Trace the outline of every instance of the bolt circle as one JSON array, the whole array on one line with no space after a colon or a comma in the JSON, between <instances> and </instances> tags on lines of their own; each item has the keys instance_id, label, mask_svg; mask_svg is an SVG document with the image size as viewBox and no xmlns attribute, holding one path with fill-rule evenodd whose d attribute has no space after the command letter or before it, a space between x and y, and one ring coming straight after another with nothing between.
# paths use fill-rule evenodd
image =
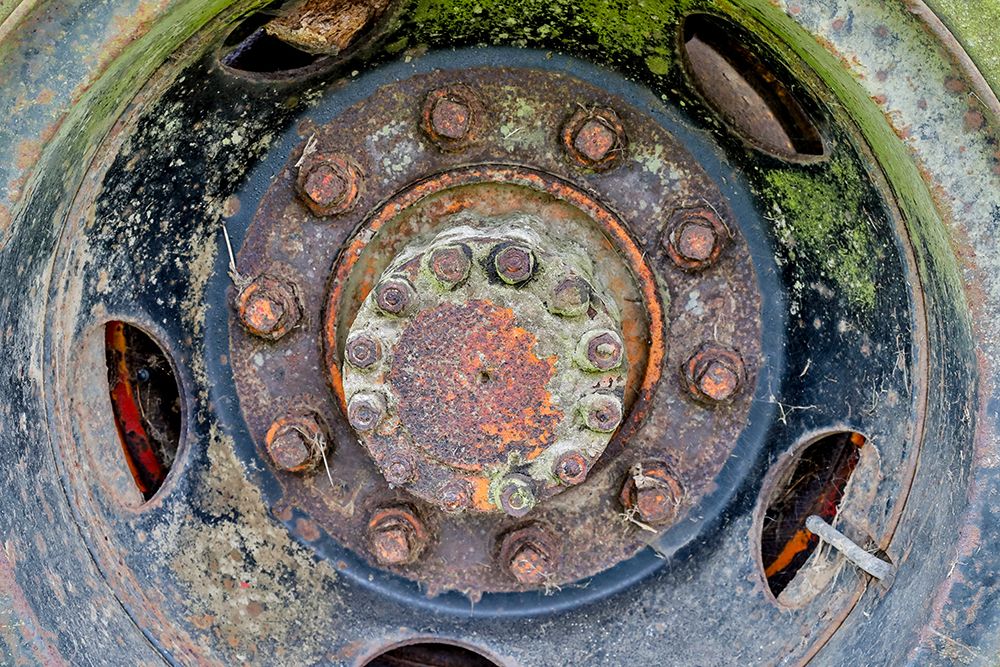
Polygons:
<instances>
[{"instance_id":1,"label":"bolt circle","mask_svg":"<svg viewBox=\"0 0 1000 667\"><path fill-rule=\"evenodd\" d=\"M265 448L271 460L277 468L286 472L297 473L313 470L328 447L329 440L326 436L326 429L316 416L311 414L281 417L270 426L265 437Z\"/></svg>"},{"instance_id":2,"label":"bolt circle","mask_svg":"<svg viewBox=\"0 0 1000 667\"><path fill-rule=\"evenodd\" d=\"M677 516L680 501L683 497L683 487L665 463L660 461L644 461L633 466L623 485L619 498L625 510L633 512L640 521L651 526L661 526L671 521Z\"/></svg>"},{"instance_id":3,"label":"bolt circle","mask_svg":"<svg viewBox=\"0 0 1000 667\"><path fill-rule=\"evenodd\" d=\"M441 505L445 511L452 513L459 512L466 509L471 505L473 492L470 484L465 480L451 480L442 485L438 493L438 498Z\"/></svg>"},{"instance_id":4,"label":"bolt circle","mask_svg":"<svg viewBox=\"0 0 1000 667\"><path fill-rule=\"evenodd\" d=\"M508 515L516 517L524 516L533 508L536 502L532 481L528 476L517 474L511 474L499 481L494 492L495 504Z\"/></svg>"},{"instance_id":5,"label":"bolt circle","mask_svg":"<svg viewBox=\"0 0 1000 667\"><path fill-rule=\"evenodd\" d=\"M586 397L580 401L580 410L584 424L590 430L602 433L610 433L615 431L621 423L623 416L623 407L620 399L610 394L595 394Z\"/></svg>"},{"instance_id":6,"label":"bolt circle","mask_svg":"<svg viewBox=\"0 0 1000 667\"><path fill-rule=\"evenodd\" d=\"M401 278L390 278L381 282L375 289L375 301L380 310L390 315L402 315L415 300L415 290L409 282Z\"/></svg>"},{"instance_id":7,"label":"bolt circle","mask_svg":"<svg viewBox=\"0 0 1000 667\"><path fill-rule=\"evenodd\" d=\"M512 285L518 285L525 282L531 278L535 270L535 257L531 249L518 245L510 245L497 250L494 256L494 267L499 278L505 283Z\"/></svg>"},{"instance_id":8,"label":"bolt circle","mask_svg":"<svg viewBox=\"0 0 1000 667\"><path fill-rule=\"evenodd\" d=\"M553 471L560 482L568 486L573 486L582 483L586 478L589 471L589 461L581 452L574 450L561 454L553 466Z\"/></svg>"},{"instance_id":9,"label":"bolt circle","mask_svg":"<svg viewBox=\"0 0 1000 667\"><path fill-rule=\"evenodd\" d=\"M577 165L599 171L607 171L621 164L627 151L628 141L623 124L614 110L606 108L597 108L592 110L578 109L564 124L561 134L561 139L564 149Z\"/></svg>"},{"instance_id":10,"label":"bolt circle","mask_svg":"<svg viewBox=\"0 0 1000 667\"><path fill-rule=\"evenodd\" d=\"M258 337L274 341L284 336L300 321L302 314L293 285L273 277L263 275L255 278L241 290L236 299L237 314L244 327L252 334Z\"/></svg>"},{"instance_id":11,"label":"bolt circle","mask_svg":"<svg viewBox=\"0 0 1000 667\"><path fill-rule=\"evenodd\" d=\"M465 281L469 274L471 266L471 253L468 248L458 245L449 245L437 248L430 253L428 263L430 270L440 284L449 289L453 289Z\"/></svg>"},{"instance_id":12,"label":"bolt circle","mask_svg":"<svg viewBox=\"0 0 1000 667\"><path fill-rule=\"evenodd\" d=\"M359 369L368 369L378 363L382 356L382 348L379 339L371 334L364 332L350 336L345 346L345 356L348 363L352 366Z\"/></svg>"},{"instance_id":13,"label":"bolt circle","mask_svg":"<svg viewBox=\"0 0 1000 667\"><path fill-rule=\"evenodd\" d=\"M579 276L570 276L558 282L552 289L548 304L549 311L554 314L566 317L574 317L586 313L590 305L592 288L588 282Z\"/></svg>"},{"instance_id":14,"label":"bolt circle","mask_svg":"<svg viewBox=\"0 0 1000 667\"><path fill-rule=\"evenodd\" d=\"M696 400L708 405L728 403L735 399L746 382L746 369L742 358L736 350L712 343L708 343L702 346L697 352L690 356L682 367L682 381L690 396Z\"/></svg>"},{"instance_id":15,"label":"bolt circle","mask_svg":"<svg viewBox=\"0 0 1000 667\"><path fill-rule=\"evenodd\" d=\"M336 154L314 153L304 157L298 171L296 182L296 190L309 209L317 216L330 216L343 214L351 210L358 201L362 184L364 179L360 167L348 157Z\"/></svg>"},{"instance_id":16,"label":"bolt circle","mask_svg":"<svg viewBox=\"0 0 1000 667\"><path fill-rule=\"evenodd\" d=\"M607 329L588 332L580 340L577 350L577 359L580 365L586 370L601 372L613 370L622 364L624 357L624 344L620 336L615 332Z\"/></svg>"},{"instance_id":17,"label":"bolt circle","mask_svg":"<svg viewBox=\"0 0 1000 667\"><path fill-rule=\"evenodd\" d=\"M478 137L485 119L485 109L477 93L470 87L459 84L433 90L426 96L421 113L421 127L430 141L443 151L459 151L471 145Z\"/></svg>"},{"instance_id":18,"label":"bolt circle","mask_svg":"<svg viewBox=\"0 0 1000 667\"><path fill-rule=\"evenodd\" d=\"M380 395L370 392L361 392L351 398L348 405L348 420L355 430L361 432L367 432L376 428L384 416L386 408L385 401Z\"/></svg>"},{"instance_id":19,"label":"bolt circle","mask_svg":"<svg viewBox=\"0 0 1000 667\"><path fill-rule=\"evenodd\" d=\"M687 271L697 271L702 270L714 264L721 254L725 241L729 234L728 229L713 209L706 207L692 208L674 212L668 225L668 232L664 240L668 256L677 267Z\"/></svg>"},{"instance_id":20,"label":"bolt circle","mask_svg":"<svg viewBox=\"0 0 1000 667\"><path fill-rule=\"evenodd\" d=\"M373 557L381 566L399 566L413 563L423 550L428 540L426 528L413 510L408 505L379 509L372 516L368 524L368 536Z\"/></svg>"}]
</instances>

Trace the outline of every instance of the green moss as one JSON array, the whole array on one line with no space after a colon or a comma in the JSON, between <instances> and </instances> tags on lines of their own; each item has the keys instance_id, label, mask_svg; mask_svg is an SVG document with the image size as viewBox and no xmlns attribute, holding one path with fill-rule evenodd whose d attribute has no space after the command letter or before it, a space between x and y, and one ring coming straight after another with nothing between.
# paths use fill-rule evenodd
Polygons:
<instances>
[{"instance_id":1,"label":"green moss","mask_svg":"<svg viewBox=\"0 0 1000 667\"><path fill-rule=\"evenodd\" d=\"M646 57L645 61L648 68L653 74L660 75L667 75L670 69L670 61L661 56L652 55Z\"/></svg>"},{"instance_id":2,"label":"green moss","mask_svg":"<svg viewBox=\"0 0 1000 667\"><path fill-rule=\"evenodd\" d=\"M763 175L767 186L764 196L772 205L779 239L785 247L790 262L813 262L852 304L867 311L874 309L876 296L875 267L877 261L876 246L862 201L864 188L860 170L845 155L832 159L827 168L788 167L767 172Z\"/></svg>"}]
</instances>

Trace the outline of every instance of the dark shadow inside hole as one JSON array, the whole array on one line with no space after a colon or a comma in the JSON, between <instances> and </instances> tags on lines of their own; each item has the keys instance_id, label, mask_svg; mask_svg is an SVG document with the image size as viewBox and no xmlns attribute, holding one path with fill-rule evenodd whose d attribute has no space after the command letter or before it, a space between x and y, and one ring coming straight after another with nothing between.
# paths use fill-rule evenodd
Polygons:
<instances>
[{"instance_id":1,"label":"dark shadow inside hole","mask_svg":"<svg viewBox=\"0 0 1000 667\"><path fill-rule=\"evenodd\" d=\"M111 321L105 326L105 343L109 390L116 423L124 456L137 487L145 500L150 499L161 487L176 458L181 432L181 410L179 390L171 363L162 348L148 335L140 329L120 321Z\"/></svg>"},{"instance_id":2,"label":"dark shadow inside hole","mask_svg":"<svg viewBox=\"0 0 1000 667\"><path fill-rule=\"evenodd\" d=\"M860 433L848 431L827 435L807 446L788 467L788 471L779 481L765 512L761 538L761 558L769 588L776 597L788 586L819 544L819 539L805 528L806 518L812 514L818 515L830 524L836 516L845 488L860 459L861 449L867 440Z\"/></svg>"},{"instance_id":3,"label":"dark shadow inside hole","mask_svg":"<svg viewBox=\"0 0 1000 667\"><path fill-rule=\"evenodd\" d=\"M277 4L270 7L268 11L257 12L243 21L229 36L225 41L221 61L223 65L239 71L258 73L276 73L300 69L314 63L323 56L307 53L267 33L263 26L274 17Z\"/></svg>"},{"instance_id":4,"label":"dark shadow inside hole","mask_svg":"<svg viewBox=\"0 0 1000 667\"><path fill-rule=\"evenodd\" d=\"M428 642L408 645L396 648L380 655L367 663L365 667L497 667L496 663L477 653L465 648L448 644Z\"/></svg>"},{"instance_id":5,"label":"dark shadow inside hole","mask_svg":"<svg viewBox=\"0 0 1000 667\"><path fill-rule=\"evenodd\" d=\"M786 83L788 76L761 56L766 50L751 34L735 25L718 17L695 13L685 20L683 31L684 60L689 73L700 93L724 120L748 141L765 151L782 157L798 159L823 156L824 148L822 138L815 124Z\"/></svg>"}]
</instances>

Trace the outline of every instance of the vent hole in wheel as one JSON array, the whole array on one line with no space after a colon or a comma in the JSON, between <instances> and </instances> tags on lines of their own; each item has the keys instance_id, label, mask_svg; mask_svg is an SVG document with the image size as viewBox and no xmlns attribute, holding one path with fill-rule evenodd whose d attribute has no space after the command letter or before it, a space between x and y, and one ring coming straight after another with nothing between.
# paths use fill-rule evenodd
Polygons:
<instances>
[{"instance_id":1,"label":"vent hole in wheel","mask_svg":"<svg viewBox=\"0 0 1000 667\"><path fill-rule=\"evenodd\" d=\"M748 32L729 22L711 15L695 14L685 19L682 36L684 61L690 77L701 94L727 124L746 140L761 150L786 159L809 160L824 156L824 145L819 131L790 88L784 82L788 78L763 58L764 49Z\"/></svg>"},{"instance_id":2,"label":"vent hole in wheel","mask_svg":"<svg viewBox=\"0 0 1000 667\"><path fill-rule=\"evenodd\" d=\"M497 663L476 652L460 646L442 643L426 642L400 646L380 654L365 664L365 667L498 667Z\"/></svg>"},{"instance_id":3,"label":"vent hole in wheel","mask_svg":"<svg viewBox=\"0 0 1000 667\"><path fill-rule=\"evenodd\" d=\"M795 577L819 544L819 538L806 529L806 518L812 514L818 515L830 524L836 517L848 483L861 458L861 452L866 442L866 437L854 431L843 431L826 435L808 445L789 463L773 489L763 520L761 538L761 560L768 586L776 599Z\"/></svg>"},{"instance_id":4,"label":"vent hole in wheel","mask_svg":"<svg viewBox=\"0 0 1000 667\"><path fill-rule=\"evenodd\" d=\"M267 74L275 74L301 69L318 61L323 55L307 53L268 33L264 26L274 18L274 11L256 13L247 19L230 33L223 46L223 54L220 59L222 64L234 70L245 72Z\"/></svg>"},{"instance_id":5,"label":"vent hole in wheel","mask_svg":"<svg viewBox=\"0 0 1000 667\"><path fill-rule=\"evenodd\" d=\"M121 321L112 321L105 325L105 347L110 397L123 454L136 485L145 500L152 498L160 488L169 473L177 454L181 430L181 408L178 384L170 360L160 346L141 329Z\"/></svg>"}]
</instances>

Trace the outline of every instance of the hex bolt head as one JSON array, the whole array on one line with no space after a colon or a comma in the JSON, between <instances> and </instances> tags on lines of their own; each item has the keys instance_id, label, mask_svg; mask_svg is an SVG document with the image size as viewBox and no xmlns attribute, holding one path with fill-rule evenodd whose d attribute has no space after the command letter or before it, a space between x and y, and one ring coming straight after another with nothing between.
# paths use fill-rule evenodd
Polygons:
<instances>
[{"instance_id":1,"label":"hex bolt head","mask_svg":"<svg viewBox=\"0 0 1000 667\"><path fill-rule=\"evenodd\" d=\"M359 432L367 432L376 428L385 415L386 405L383 397L373 392L359 392L350 399L348 406L348 419L353 428Z\"/></svg>"},{"instance_id":2,"label":"hex bolt head","mask_svg":"<svg viewBox=\"0 0 1000 667\"><path fill-rule=\"evenodd\" d=\"M619 334L610 330L600 329L585 333L578 344L577 353L578 363L586 370L601 372L607 371L617 368L622 364L624 357L624 344Z\"/></svg>"},{"instance_id":3,"label":"hex bolt head","mask_svg":"<svg viewBox=\"0 0 1000 667\"><path fill-rule=\"evenodd\" d=\"M395 486L402 486L412 481L416 475L416 469L412 457L404 453L396 453L388 456L381 467L383 475L390 485Z\"/></svg>"},{"instance_id":4,"label":"hex bolt head","mask_svg":"<svg viewBox=\"0 0 1000 667\"><path fill-rule=\"evenodd\" d=\"M372 554L379 564L385 566L399 566L413 563L427 544L427 532L423 523L408 505L380 509L373 514L368 525L368 533Z\"/></svg>"},{"instance_id":5,"label":"hex bolt head","mask_svg":"<svg viewBox=\"0 0 1000 667\"><path fill-rule=\"evenodd\" d=\"M512 285L522 284L531 278L535 270L535 260L534 253L527 247L516 245L509 245L498 250L494 256L494 264L498 277L505 283Z\"/></svg>"},{"instance_id":6,"label":"hex bolt head","mask_svg":"<svg viewBox=\"0 0 1000 667\"><path fill-rule=\"evenodd\" d=\"M415 291L409 282L402 278L389 278L379 283L375 290L375 302L379 309L385 313L393 315L402 315L416 298Z\"/></svg>"},{"instance_id":7,"label":"hex bolt head","mask_svg":"<svg viewBox=\"0 0 1000 667\"><path fill-rule=\"evenodd\" d=\"M421 126L428 139L440 149L446 151L457 151L465 148L475 141L483 125L485 112L483 104L476 92L471 88L462 84L457 84L433 90L426 96L421 113Z\"/></svg>"},{"instance_id":8,"label":"hex bolt head","mask_svg":"<svg viewBox=\"0 0 1000 667\"><path fill-rule=\"evenodd\" d=\"M536 502L533 482L528 476L517 474L511 474L501 480L496 484L494 492L494 503L508 515L516 517L524 516L533 508Z\"/></svg>"},{"instance_id":9,"label":"hex bolt head","mask_svg":"<svg viewBox=\"0 0 1000 667\"><path fill-rule=\"evenodd\" d=\"M583 482L586 478L589 471L590 464L588 459L580 451L574 450L563 453L557 458L553 467L553 472L562 484L569 486L577 485Z\"/></svg>"},{"instance_id":10,"label":"hex bolt head","mask_svg":"<svg viewBox=\"0 0 1000 667\"><path fill-rule=\"evenodd\" d=\"M302 312L297 299L294 286L287 282L265 275L255 278L241 290L236 299L237 314L244 327L252 334L261 338L274 341L284 336L301 320Z\"/></svg>"},{"instance_id":11,"label":"hex bolt head","mask_svg":"<svg viewBox=\"0 0 1000 667\"><path fill-rule=\"evenodd\" d=\"M370 368L379 362L382 356L382 347L378 338L371 333L363 332L349 337L345 346L345 358L350 365L361 370Z\"/></svg>"},{"instance_id":12,"label":"hex bolt head","mask_svg":"<svg viewBox=\"0 0 1000 667\"><path fill-rule=\"evenodd\" d=\"M312 212L319 216L329 216L343 214L351 210L359 199L363 178L360 167L349 158L339 154L314 153L303 157L296 179L296 189L303 201Z\"/></svg>"},{"instance_id":13,"label":"hex bolt head","mask_svg":"<svg viewBox=\"0 0 1000 667\"><path fill-rule=\"evenodd\" d=\"M623 416L623 407L620 399L610 394L594 394L584 397L580 402L579 409L585 426L592 431L603 433L610 433L615 431L621 423Z\"/></svg>"},{"instance_id":14,"label":"hex bolt head","mask_svg":"<svg viewBox=\"0 0 1000 667\"><path fill-rule=\"evenodd\" d=\"M562 144L567 153L578 165L598 171L605 171L621 165L628 143L623 124L614 110L606 108L597 108L591 110L580 108L564 124L561 134Z\"/></svg>"},{"instance_id":15,"label":"hex bolt head","mask_svg":"<svg viewBox=\"0 0 1000 667\"><path fill-rule=\"evenodd\" d=\"M620 500L625 510L634 512L637 518L644 523L653 526L662 526L676 517L680 501L683 496L683 488L665 463L658 461L643 461L632 468L622 487Z\"/></svg>"},{"instance_id":16,"label":"hex bolt head","mask_svg":"<svg viewBox=\"0 0 1000 667\"><path fill-rule=\"evenodd\" d=\"M452 289L465 281L468 276L471 266L471 253L466 247L458 245L449 245L434 249L430 254L428 264L431 272L439 283L448 289Z\"/></svg>"},{"instance_id":17,"label":"hex bolt head","mask_svg":"<svg viewBox=\"0 0 1000 667\"><path fill-rule=\"evenodd\" d=\"M438 493L439 501L444 510L452 513L459 512L468 508L472 502L473 493L472 488L469 482L465 480L452 480L443 484Z\"/></svg>"},{"instance_id":18,"label":"hex bolt head","mask_svg":"<svg viewBox=\"0 0 1000 667\"><path fill-rule=\"evenodd\" d=\"M746 371L744 362L737 351L714 343L704 345L686 361L682 368L682 382L692 398L708 405L727 403L735 398L746 381Z\"/></svg>"},{"instance_id":19,"label":"hex bolt head","mask_svg":"<svg viewBox=\"0 0 1000 667\"><path fill-rule=\"evenodd\" d=\"M297 473L305 472L315 468L320 458L327 450L329 440L326 436L326 429L314 414L303 414L283 417L275 421L271 426L265 436L265 448L272 461L277 468L286 472Z\"/></svg>"},{"instance_id":20,"label":"hex bolt head","mask_svg":"<svg viewBox=\"0 0 1000 667\"><path fill-rule=\"evenodd\" d=\"M665 242L667 253L673 263L679 268L689 271L698 271L709 267L718 260L728 235L728 230L714 210L706 206L692 209L684 209L674 213L669 224Z\"/></svg>"},{"instance_id":21,"label":"hex bolt head","mask_svg":"<svg viewBox=\"0 0 1000 667\"><path fill-rule=\"evenodd\" d=\"M586 280L578 276L570 276L559 281L552 289L548 304L548 310L554 314L566 317L574 317L586 313L589 308L592 288Z\"/></svg>"},{"instance_id":22,"label":"hex bolt head","mask_svg":"<svg viewBox=\"0 0 1000 667\"><path fill-rule=\"evenodd\" d=\"M558 539L552 531L544 529L537 524L530 524L511 531L502 537L498 562L515 580L526 586L537 586L544 583L554 575L560 560L560 551Z\"/></svg>"}]
</instances>

